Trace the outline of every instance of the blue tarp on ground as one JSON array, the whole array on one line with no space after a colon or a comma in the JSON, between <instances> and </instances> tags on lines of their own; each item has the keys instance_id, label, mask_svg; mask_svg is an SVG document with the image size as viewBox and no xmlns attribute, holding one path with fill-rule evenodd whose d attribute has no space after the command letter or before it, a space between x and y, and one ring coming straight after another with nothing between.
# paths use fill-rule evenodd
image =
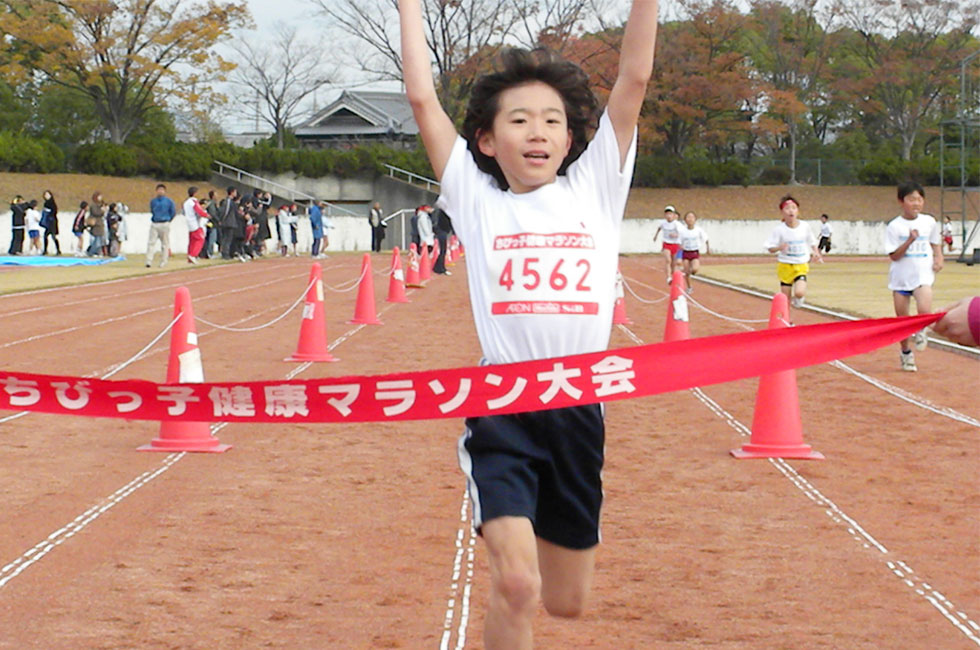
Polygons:
<instances>
[{"instance_id":1,"label":"blue tarp on ground","mask_svg":"<svg viewBox=\"0 0 980 650\"><path fill-rule=\"evenodd\" d=\"M119 256L112 258L104 258L44 256L0 256L0 265L45 267L58 266L97 265L126 260L125 256Z\"/></svg>"}]
</instances>

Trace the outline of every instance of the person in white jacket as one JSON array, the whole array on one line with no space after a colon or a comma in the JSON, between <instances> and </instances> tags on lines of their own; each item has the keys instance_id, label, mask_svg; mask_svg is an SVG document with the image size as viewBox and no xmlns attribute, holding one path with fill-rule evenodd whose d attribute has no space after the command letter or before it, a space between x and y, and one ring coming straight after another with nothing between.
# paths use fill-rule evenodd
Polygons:
<instances>
[{"instance_id":1,"label":"person in white jacket","mask_svg":"<svg viewBox=\"0 0 980 650\"><path fill-rule=\"evenodd\" d=\"M430 206L424 206L426 207L418 212L418 230L421 243L427 247L429 253L431 254L434 248L435 237L430 215L434 209Z\"/></svg>"}]
</instances>

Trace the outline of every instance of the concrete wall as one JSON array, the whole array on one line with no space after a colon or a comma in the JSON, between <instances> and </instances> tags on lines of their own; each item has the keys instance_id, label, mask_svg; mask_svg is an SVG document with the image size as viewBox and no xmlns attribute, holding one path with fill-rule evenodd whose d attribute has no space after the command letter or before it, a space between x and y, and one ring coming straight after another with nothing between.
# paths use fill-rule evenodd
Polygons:
<instances>
[{"instance_id":1,"label":"concrete wall","mask_svg":"<svg viewBox=\"0 0 980 650\"><path fill-rule=\"evenodd\" d=\"M712 252L719 254L746 255L765 254L763 243L778 221L704 220L698 222L707 233ZM881 222L854 222L834 221L833 253L859 255L883 255L883 237L885 224ZM366 215L355 217L331 217L334 228L328 231L329 245L326 251L369 251L372 239ZM621 253L646 253L660 251L661 239L654 243L652 238L660 221L651 219L630 219L623 222L621 242ZM144 252L149 228L149 213L130 213L126 219L129 236L122 248L124 254L134 255ZM431 193L412 195L406 192L402 203L383 203L384 213L389 214L403 207L412 208L421 203L433 203L436 196ZM183 218L179 216L174 220L171 230L171 250L175 253L185 253L187 244L187 229ZM10 211L0 214L0 255L6 254L10 239ZM308 218L300 216L298 236L300 251L309 252L312 239ZM72 244L69 215L63 215L60 220L61 233L59 237L63 252L70 252ZM395 245L401 246L398 220L394 219L389 225L384 247L388 249ZM808 222L815 235L819 233L819 222ZM953 247L959 249L958 234Z\"/></svg>"}]
</instances>

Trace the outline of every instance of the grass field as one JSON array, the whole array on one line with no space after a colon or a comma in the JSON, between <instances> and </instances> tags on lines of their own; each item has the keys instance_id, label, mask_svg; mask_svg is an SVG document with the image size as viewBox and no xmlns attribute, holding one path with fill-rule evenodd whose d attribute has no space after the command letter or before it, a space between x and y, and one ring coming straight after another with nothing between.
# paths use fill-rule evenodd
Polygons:
<instances>
[{"instance_id":1,"label":"grass field","mask_svg":"<svg viewBox=\"0 0 980 650\"><path fill-rule=\"evenodd\" d=\"M888 261L883 259L853 259L830 257L825 264L811 264L807 295L807 303L862 317L888 317L894 315L892 297L887 287ZM739 262L711 264L702 268L702 275L764 292L778 291L778 282L775 275L775 264L771 259L757 262ZM980 293L980 267L971 267L948 260L942 271L938 274L934 289L933 308L937 310L963 297Z\"/></svg>"}]
</instances>

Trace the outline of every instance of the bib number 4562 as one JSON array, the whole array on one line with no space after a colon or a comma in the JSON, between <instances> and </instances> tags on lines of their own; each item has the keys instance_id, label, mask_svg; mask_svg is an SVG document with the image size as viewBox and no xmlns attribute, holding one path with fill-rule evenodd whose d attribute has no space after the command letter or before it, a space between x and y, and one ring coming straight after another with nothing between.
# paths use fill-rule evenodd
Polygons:
<instances>
[{"instance_id":1,"label":"bib number 4562","mask_svg":"<svg viewBox=\"0 0 980 650\"><path fill-rule=\"evenodd\" d=\"M546 273L548 286L555 291L560 291L569 286L570 278L563 269L566 259L560 258L549 272L545 269L540 269L541 259L534 257L523 258L523 263L518 265L519 275L516 279L514 275L515 261L512 257L506 263L497 283L508 291L512 290L516 282L526 290L532 291L538 288L544 280L542 272ZM575 281L574 290L583 292L592 290L587 282L591 267L587 259L579 259L568 272L572 276L571 281Z\"/></svg>"}]
</instances>

